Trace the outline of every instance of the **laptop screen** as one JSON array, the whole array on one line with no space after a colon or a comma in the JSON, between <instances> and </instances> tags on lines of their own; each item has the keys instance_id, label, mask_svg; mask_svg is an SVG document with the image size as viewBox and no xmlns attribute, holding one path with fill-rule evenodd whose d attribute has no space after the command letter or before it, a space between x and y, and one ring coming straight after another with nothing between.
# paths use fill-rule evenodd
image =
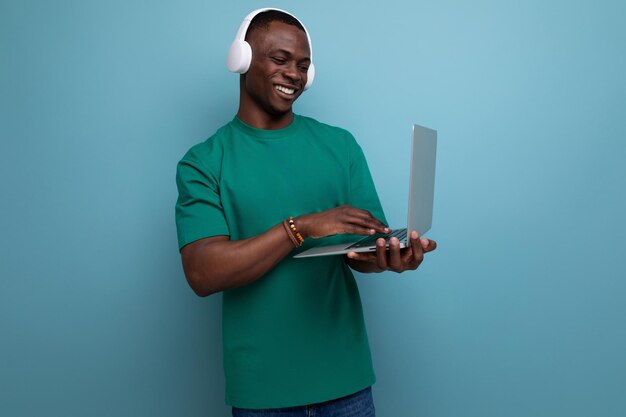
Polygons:
<instances>
[{"instance_id":1,"label":"laptop screen","mask_svg":"<svg viewBox=\"0 0 626 417\"><path fill-rule=\"evenodd\" d=\"M437 131L418 125L413 125L412 158L410 178L408 221L408 230L415 230L421 235L425 234L430 229L432 224L434 193L435 168L437 139Z\"/></svg>"}]
</instances>

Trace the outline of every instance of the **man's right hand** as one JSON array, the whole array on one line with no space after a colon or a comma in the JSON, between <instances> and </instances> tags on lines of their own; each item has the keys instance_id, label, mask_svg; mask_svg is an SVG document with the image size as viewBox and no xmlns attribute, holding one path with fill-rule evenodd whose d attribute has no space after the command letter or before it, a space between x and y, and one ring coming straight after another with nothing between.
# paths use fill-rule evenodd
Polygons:
<instances>
[{"instance_id":1,"label":"man's right hand","mask_svg":"<svg viewBox=\"0 0 626 417\"><path fill-rule=\"evenodd\" d=\"M341 234L346 234L371 235L377 233L389 233L390 229L376 218L368 211L346 205L338 207L321 212L308 214L300 216L294 219L295 225L304 238L317 238Z\"/></svg>"}]
</instances>

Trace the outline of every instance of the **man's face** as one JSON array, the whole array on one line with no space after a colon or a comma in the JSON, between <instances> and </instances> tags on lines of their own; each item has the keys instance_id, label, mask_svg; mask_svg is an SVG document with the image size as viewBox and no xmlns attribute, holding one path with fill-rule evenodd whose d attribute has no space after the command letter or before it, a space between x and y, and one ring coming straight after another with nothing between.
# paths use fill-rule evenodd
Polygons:
<instances>
[{"instance_id":1,"label":"man's face","mask_svg":"<svg viewBox=\"0 0 626 417\"><path fill-rule=\"evenodd\" d=\"M290 112L294 101L300 96L307 81L307 71L310 64L310 50L306 34L296 27L277 21L269 23L268 31L262 28L253 31L250 35L248 41L252 48L252 59L250 67L245 76L245 93L249 95L253 104L263 111L273 116L280 115Z\"/></svg>"}]
</instances>

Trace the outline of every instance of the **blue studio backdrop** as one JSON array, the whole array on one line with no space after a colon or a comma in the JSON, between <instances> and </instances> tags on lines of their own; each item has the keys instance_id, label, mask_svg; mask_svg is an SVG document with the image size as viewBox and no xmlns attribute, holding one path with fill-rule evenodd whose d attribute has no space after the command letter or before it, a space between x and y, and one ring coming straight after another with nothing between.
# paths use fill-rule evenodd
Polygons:
<instances>
[{"instance_id":1,"label":"blue studio backdrop","mask_svg":"<svg viewBox=\"0 0 626 417\"><path fill-rule=\"evenodd\" d=\"M374 391L379 416L476 417L626 416L626 275L624 265L626 225L626 51L626 4L622 1L410 1L278 2L272 3L299 16L312 34L317 72L315 85L300 98L295 111L351 130L364 149L391 225L405 223L410 127L414 122L438 129L439 141L434 225L430 235L440 245L416 272L358 276L378 378ZM187 1L0 1L0 415L10 417L43 416L225 416L220 327L220 295L199 299L187 286L180 264L174 227L175 164L190 146L204 140L236 113L238 94L237 76L226 71L224 56L244 15L268 3Z\"/></svg>"}]
</instances>

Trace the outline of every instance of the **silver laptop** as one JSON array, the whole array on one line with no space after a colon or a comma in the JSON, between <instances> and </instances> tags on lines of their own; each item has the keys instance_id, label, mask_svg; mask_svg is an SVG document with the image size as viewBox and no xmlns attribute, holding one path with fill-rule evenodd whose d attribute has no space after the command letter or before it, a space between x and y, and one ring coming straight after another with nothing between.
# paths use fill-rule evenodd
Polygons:
<instances>
[{"instance_id":1,"label":"silver laptop","mask_svg":"<svg viewBox=\"0 0 626 417\"><path fill-rule=\"evenodd\" d=\"M422 236L430 230L432 224L434 189L437 131L418 125L413 125L412 140L412 155L410 169L410 179L408 213L408 221L407 228L394 230L388 234L379 234L363 237L354 238L354 234L349 236L351 240L345 241L340 234L336 239L342 243L314 247L293 256L297 258L330 255L338 255L350 252L371 252L376 250L376 240L381 237L385 238L388 244L389 239L394 236L399 239L401 249L409 245L409 237L406 233L415 230ZM328 238L323 240L328 243Z\"/></svg>"}]
</instances>

